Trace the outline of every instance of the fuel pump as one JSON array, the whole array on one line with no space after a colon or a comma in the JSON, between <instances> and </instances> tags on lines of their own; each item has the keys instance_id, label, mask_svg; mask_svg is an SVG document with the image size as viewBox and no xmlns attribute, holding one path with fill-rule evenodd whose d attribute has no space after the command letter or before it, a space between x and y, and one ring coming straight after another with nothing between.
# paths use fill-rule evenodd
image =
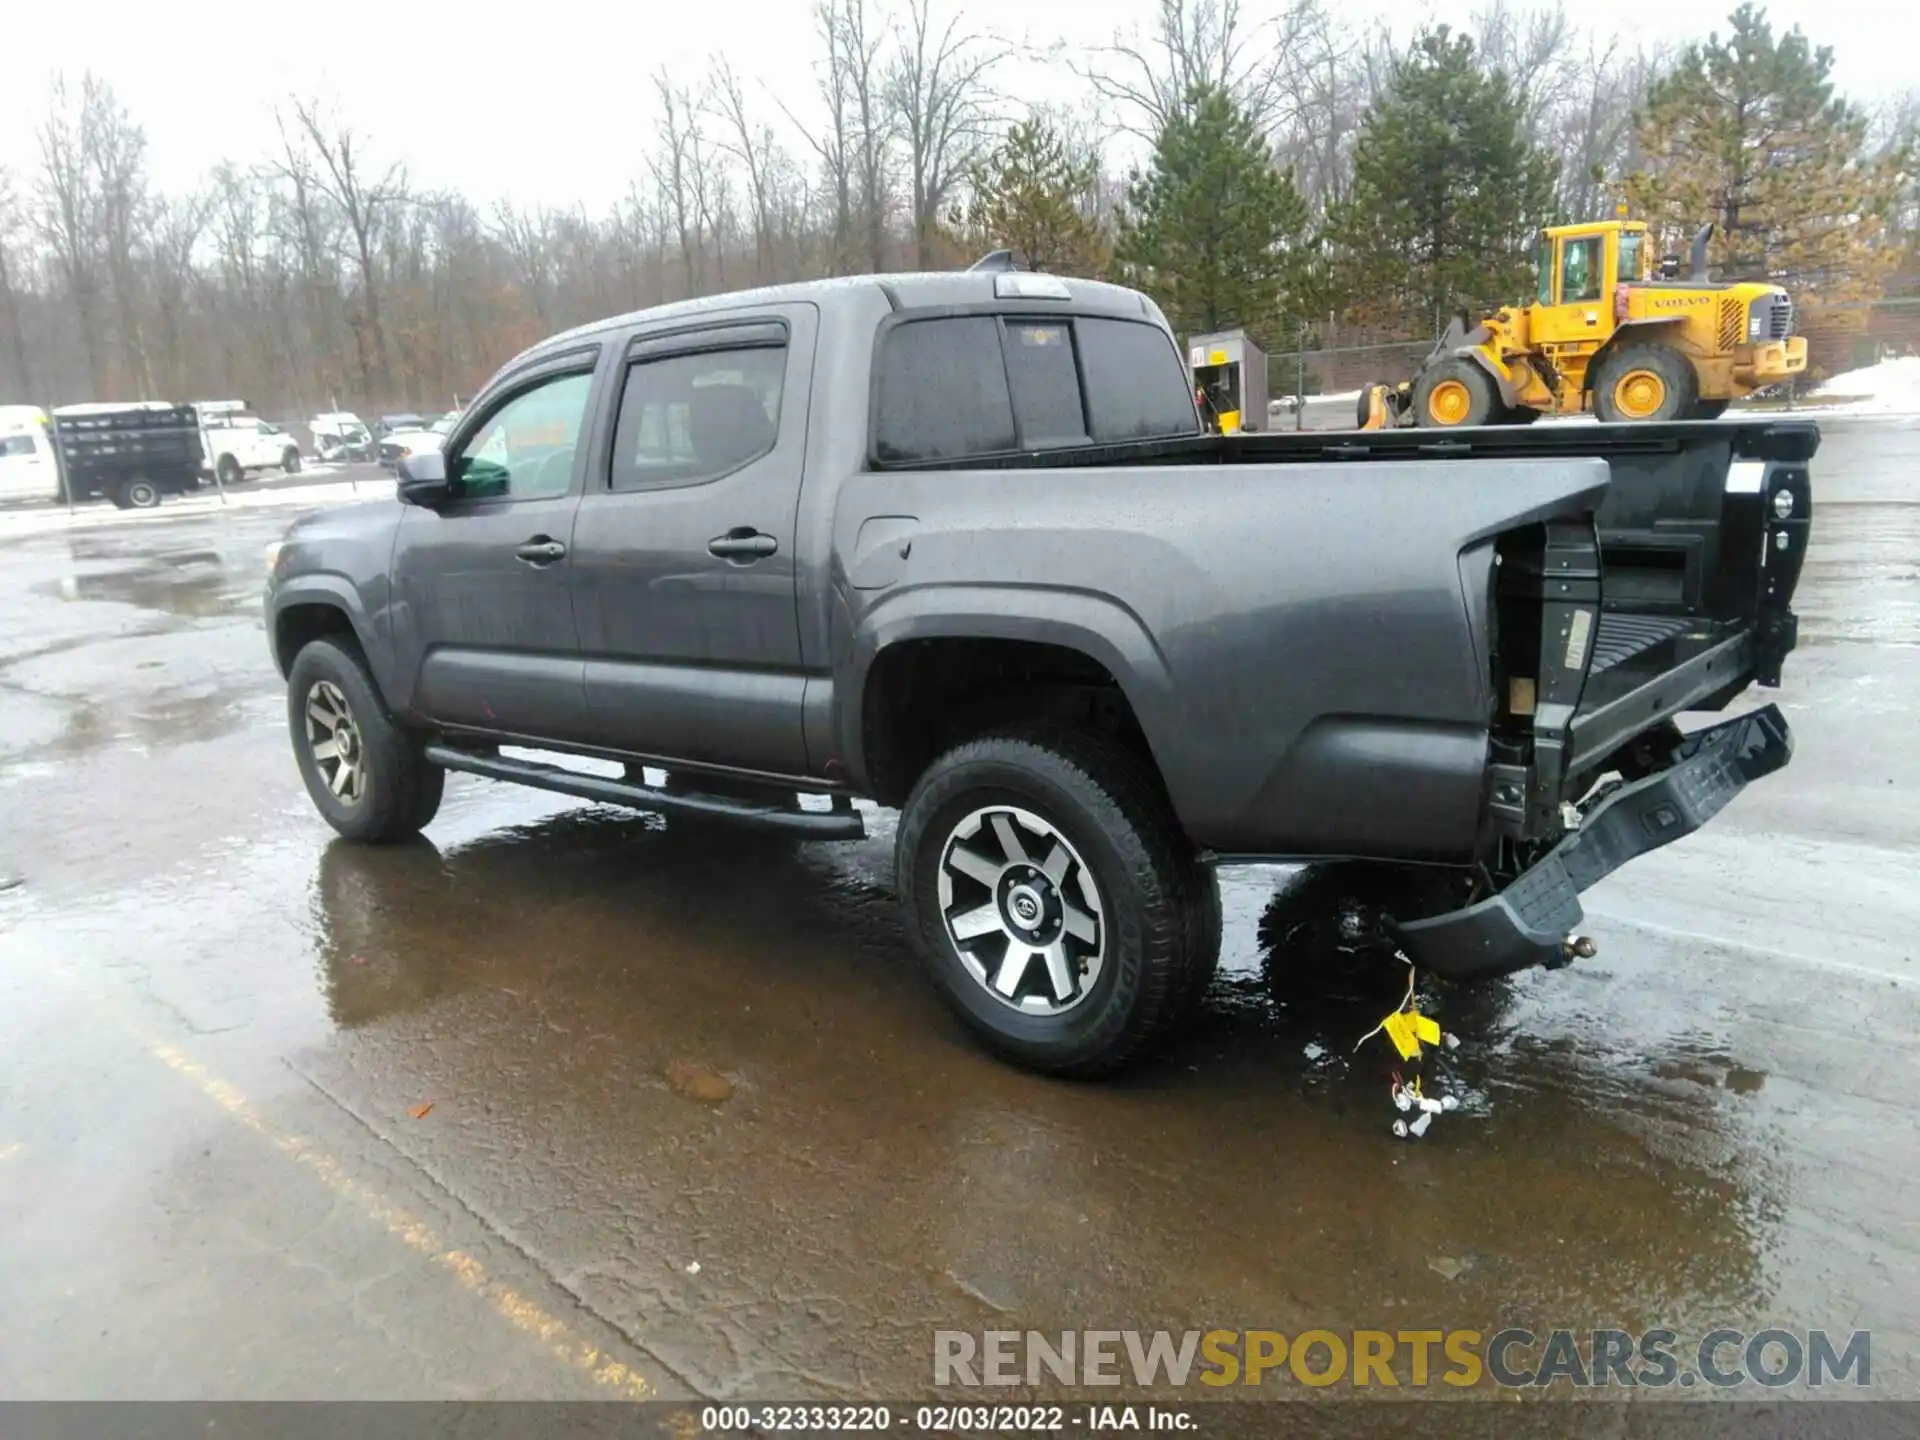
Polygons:
<instances>
[{"instance_id":1,"label":"fuel pump","mask_svg":"<svg viewBox=\"0 0 1920 1440\"><path fill-rule=\"evenodd\" d=\"M1266 355L1242 329L1228 331L1191 337L1189 344L1189 361L1194 380L1195 398L1208 429L1225 435L1265 428L1268 403Z\"/></svg>"}]
</instances>

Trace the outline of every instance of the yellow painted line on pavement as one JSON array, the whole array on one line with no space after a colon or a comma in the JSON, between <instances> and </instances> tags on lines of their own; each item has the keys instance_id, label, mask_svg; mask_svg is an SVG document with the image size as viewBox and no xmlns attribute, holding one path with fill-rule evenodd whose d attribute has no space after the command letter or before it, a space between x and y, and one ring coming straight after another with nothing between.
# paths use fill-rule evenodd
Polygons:
<instances>
[{"instance_id":1,"label":"yellow painted line on pavement","mask_svg":"<svg viewBox=\"0 0 1920 1440\"><path fill-rule=\"evenodd\" d=\"M449 1272L462 1286L487 1302L507 1323L542 1342L557 1360L587 1373L597 1383L633 1399L651 1398L655 1391L645 1378L573 1332L569 1325L517 1291L491 1278L480 1262L463 1251L449 1247L429 1225L348 1174L329 1154L298 1136L279 1132L239 1090L173 1045L150 1040L146 1047L153 1056L190 1081L223 1110L316 1176L333 1193L357 1206L391 1235ZM0 1153L0 1160L20 1148L17 1144Z\"/></svg>"}]
</instances>

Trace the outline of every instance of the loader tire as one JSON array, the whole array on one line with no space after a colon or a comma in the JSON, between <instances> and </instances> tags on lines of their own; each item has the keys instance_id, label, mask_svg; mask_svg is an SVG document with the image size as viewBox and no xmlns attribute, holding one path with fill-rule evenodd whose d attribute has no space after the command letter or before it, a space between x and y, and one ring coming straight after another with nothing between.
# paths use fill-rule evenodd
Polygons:
<instances>
[{"instance_id":1,"label":"loader tire","mask_svg":"<svg viewBox=\"0 0 1920 1440\"><path fill-rule=\"evenodd\" d=\"M1454 428L1490 425L1503 406L1492 376L1470 359L1454 357L1439 362L1423 371L1414 388L1413 405L1416 425L1425 428Z\"/></svg>"},{"instance_id":2,"label":"loader tire","mask_svg":"<svg viewBox=\"0 0 1920 1440\"><path fill-rule=\"evenodd\" d=\"M1673 421L1691 417L1698 401L1699 380L1690 359L1676 349L1657 342L1622 346L1607 356L1599 366L1592 385L1594 413L1603 423L1640 423Z\"/></svg>"}]
</instances>

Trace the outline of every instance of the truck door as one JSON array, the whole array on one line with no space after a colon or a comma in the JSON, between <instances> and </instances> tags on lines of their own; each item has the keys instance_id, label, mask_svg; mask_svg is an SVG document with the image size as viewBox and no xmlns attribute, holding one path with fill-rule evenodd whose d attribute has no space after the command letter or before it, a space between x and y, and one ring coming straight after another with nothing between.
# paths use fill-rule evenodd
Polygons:
<instances>
[{"instance_id":1,"label":"truck door","mask_svg":"<svg viewBox=\"0 0 1920 1440\"><path fill-rule=\"evenodd\" d=\"M596 352L588 349L544 365L489 400L471 428L464 425L445 461L455 492L435 508L406 507L396 540L391 569L396 668L412 681L412 710L439 724L540 739L577 741L585 738L581 662L569 588L571 544L587 447L585 442Z\"/></svg>"},{"instance_id":2,"label":"truck door","mask_svg":"<svg viewBox=\"0 0 1920 1440\"><path fill-rule=\"evenodd\" d=\"M664 322L634 335L613 382L618 398L609 469L589 477L575 531L572 561L575 611L580 629L589 724L594 742L631 753L791 775L805 774L801 661L796 604L795 519L804 464L817 313L812 305L790 304L736 312L690 327L687 321Z\"/></svg>"}]
</instances>

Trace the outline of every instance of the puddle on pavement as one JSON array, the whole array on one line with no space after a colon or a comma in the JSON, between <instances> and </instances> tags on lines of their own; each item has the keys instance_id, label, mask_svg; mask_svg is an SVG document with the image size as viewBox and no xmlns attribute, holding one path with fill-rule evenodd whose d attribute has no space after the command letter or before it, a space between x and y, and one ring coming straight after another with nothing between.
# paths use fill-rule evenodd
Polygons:
<instances>
[{"instance_id":1,"label":"puddle on pavement","mask_svg":"<svg viewBox=\"0 0 1920 1440\"><path fill-rule=\"evenodd\" d=\"M121 709L84 701L70 703L64 728L39 748L39 754L69 758L85 755L115 745L131 745L150 749L170 744L207 741L235 731L246 722L249 698L212 692L208 694L150 697Z\"/></svg>"},{"instance_id":2,"label":"puddle on pavement","mask_svg":"<svg viewBox=\"0 0 1920 1440\"><path fill-rule=\"evenodd\" d=\"M71 573L32 587L37 594L69 602L116 603L190 619L221 617L236 613L258 600L254 577L231 566L223 552L205 549L150 556L125 557L115 547L89 544L77 536L69 541L76 568ZM96 568L102 561L131 559L135 562L105 569Z\"/></svg>"},{"instance_id":3,"label":"puddle on pavement","mask_svg":"<svg viewBox=\"0 0 1920 1440\"><path fill-rule=\"evenodd\" d=\"M1223 971L1190 1033L1162 1061L1100 1086L1039 1081L985 1058L940 1010L912 964L889 894L886 844L827 847L680 832L654 819L585 808L454 847L326 848L311 890L320 984L346 1047L300 1065L369 1113L433 1093L449 1123L419 1144L461 1146L458 1116L476 1115L472 1155L433 1154L477 1189L476 1205L527 1218L528 1246L594 1272L595 1303L620 1316L678 1276L682 1254L727 1253L732 1294L838 1294L864 1283L891 1285L886 1313L1018 1315L1024 1325L1080 1324L1087 1313L1286 1325L1336 1316L1511 1314L1581 1296L1581 1312L1670 1324L1760 1303L1766 1241L1754 1217L1782 1205L1726 1106L1752 1103L1764 1077L1697 1037L1672 1053L1617 1055L1581 1016L1578 987L1543 1005L1500 983L1435 996L1442 1022L1465 1042L1452 1067L1466 1105L1419 1145L1388 1138L1390 1051L1352 1046L1404 993L1406 970L1359 928L1320 925L1340 954L1309 953L1307 913L1325 892L1255 874L1229 884ZM788 1328L784 1363L835 1373L835 1325ZM686 1336L685 1374L724 1384L712 1336ZM727 1103L688 1104L694 1076L724 1077ZM1428 1268L1435 1252L1461 1262L1449 1277ZM500 1173L495 1156L545 1157ZM568 1228L548 1231L545 1211L565 1211Z\"/></svg>"}]
</instances>

